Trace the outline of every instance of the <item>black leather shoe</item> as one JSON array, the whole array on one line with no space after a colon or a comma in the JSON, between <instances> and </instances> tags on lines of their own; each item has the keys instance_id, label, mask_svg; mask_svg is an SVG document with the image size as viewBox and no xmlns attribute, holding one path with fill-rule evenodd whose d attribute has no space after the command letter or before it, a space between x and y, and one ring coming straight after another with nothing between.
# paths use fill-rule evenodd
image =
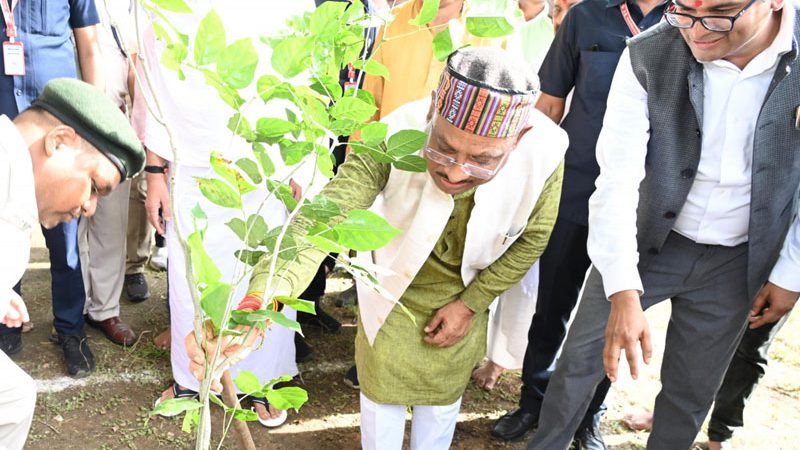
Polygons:
<instances>
[{"instance_id":1,"label":"black leather shoe","mask_svg":"<svg viewBox=\"0 0 800 450\"><path fill-rule=\"evenodd\" d=\"M538 414L530 413L520 408L509 413L498 419L491 431L491 435L497 438L509 441L520 439L529 431L535 429L538 423Z\"/></svg>"},{"instance_id":2,"label":"black leather shoe","mask_svg":"<svg viewBox=\"0 0 800 450\"><path fill-rule=\"evenodd\" d=\"M95 361L94 356L89 348L87 337L80 335L59 335L59 342L63 349L68 374L74 378L82 378L89 375L95 368Z\"/></svg>"},{"instance_id":3,"label":"black leather shoe","mask_svg":"<svg viewBox=\"0 0 800 450\"><path fill-rule=\"evenodd\" d=\"M0 349L8 355L8 356L13 355L21 351L22 347L22 343L21 334L15 333L9 333L0 335Z\"/></svg>"},{"instance_id":4,"label":"black leather shoe","mask_svg":"<svg viewBox=\"0 0 800 450\"><path fill-rule=\"evenodd\" d=\"M570 450L607 450L598 428L586 427L586 428L582 428L577 431L574 437Z\"/></svg>"}]
</instances>

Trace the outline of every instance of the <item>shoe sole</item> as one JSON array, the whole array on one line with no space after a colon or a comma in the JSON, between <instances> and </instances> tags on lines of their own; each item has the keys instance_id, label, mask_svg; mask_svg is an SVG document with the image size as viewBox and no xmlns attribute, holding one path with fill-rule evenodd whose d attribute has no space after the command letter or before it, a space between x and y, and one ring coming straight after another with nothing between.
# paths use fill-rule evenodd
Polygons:
<instances>
[{"instance_id":1,"label":"shoe sole","mask_svg":"<svg viewBox=\"0 0 800 450\"><path fill-rule=\"evenodd\" d=\"M355 390L360 390L360 384L355 384L349 379L345 377L344 379L343 377L343 381L346 385Z\"/></svg>"}]
</instances>

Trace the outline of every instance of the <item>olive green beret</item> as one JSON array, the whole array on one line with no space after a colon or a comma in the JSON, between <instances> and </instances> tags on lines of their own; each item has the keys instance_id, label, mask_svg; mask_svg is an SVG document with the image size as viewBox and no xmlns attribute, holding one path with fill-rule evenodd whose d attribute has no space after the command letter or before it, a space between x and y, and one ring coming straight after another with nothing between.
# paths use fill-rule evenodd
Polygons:
<instances>
[{"instance_id":1,"label":"olive green beret","mask_svg":"<svg viewBox=\"0 0 800 450\"><path fill-rule=\"evenodd\" d=\"M64 124L74 129L77 133L111 160L121 173L122 179L131 178L142 170L145 162L145 154L141 143L123 112L97 88L80 80L68 78L58 78L48 82L40 96L32 103L32 107L42 108L54 116Z\"/></svg>"}]
</instances>

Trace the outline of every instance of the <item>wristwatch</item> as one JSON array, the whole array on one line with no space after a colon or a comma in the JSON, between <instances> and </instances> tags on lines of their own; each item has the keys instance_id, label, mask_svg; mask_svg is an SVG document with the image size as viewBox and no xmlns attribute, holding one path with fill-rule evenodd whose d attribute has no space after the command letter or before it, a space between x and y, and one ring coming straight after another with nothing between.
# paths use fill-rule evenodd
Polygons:
<instances>
[{"instance_id":1,"label":"wristwatch","mask_svg":"<svg viewBox=\"0 0 800 450\"><path fill-rule=\"evenodd\" d=\"M144 171L148 173L161 174L165 174L167 166L166 165L162 166L154 165L147 165L144 167Z\"/></svg>"}]
</instances>

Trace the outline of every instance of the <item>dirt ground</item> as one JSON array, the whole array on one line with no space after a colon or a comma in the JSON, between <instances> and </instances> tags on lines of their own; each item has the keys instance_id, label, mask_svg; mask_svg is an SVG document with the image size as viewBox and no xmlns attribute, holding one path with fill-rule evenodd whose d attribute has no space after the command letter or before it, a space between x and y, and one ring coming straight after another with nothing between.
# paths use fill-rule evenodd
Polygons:
<instances>
[{"instance_id":1,"label":"dirt ground","mask_svg":"<svg viewBox=\"0 0 800 450\"><path fill-rule=\"evenodd\" d=\"M24 336L24 350L13 359L37 380L39 393L36 413L26 449L180 449L192 447L192 436L181 432L181 419L147 418L152 403L171 380L168 354L153 345L152 340L168 323L165 295L166 281L164 273L146 272L152 295L148 301L135 305L122 298L122 317L142 336L135 346L125 349L110 343L97 330L86 327L97 362L97 372L81 381L66 377L60 348L48 342L52 319L47 251L37 239L24 284L23 293L36 328ZM351 365L356 311L351 308L336 308L328 296L324 302L324 307L346 325L340 335L326 335L311 329L307 334L316 354L313 361L301 365L302 381L309 393L309 402L282 427L271 431L251 423L250 428L259 449L354 449L359 447L358 418L358 393L342 382L343 372ZM767 374L746 410L746 429L739 431L733 441L739 449L797 449L794 431L800 428L800 320L796 313L782 331L771 352L772 362ZM623 427L620 420L624 414L650 408L659 388L658 371L670 306L666 303L647 311L655 339L657 357L638 382L625 377L614 385L608 399L609 410L602 426L606 442L611 449L643 449L648 434L630 432ZM515 406L520 387L518 371L505 374L495 391L487 393L471 386L466 393L453 444L453 449L523 449L526 442L504 443L490 438L489 430L494 420ZM330 297L350 285L348 280L333 278L328 281ZM235 439L230 435L222 448L236 448ZM706 436L700 433L696 448L701 448ZM219 429L219 415L215 415L215 428Z\"/></svg>"}]
</instances>

